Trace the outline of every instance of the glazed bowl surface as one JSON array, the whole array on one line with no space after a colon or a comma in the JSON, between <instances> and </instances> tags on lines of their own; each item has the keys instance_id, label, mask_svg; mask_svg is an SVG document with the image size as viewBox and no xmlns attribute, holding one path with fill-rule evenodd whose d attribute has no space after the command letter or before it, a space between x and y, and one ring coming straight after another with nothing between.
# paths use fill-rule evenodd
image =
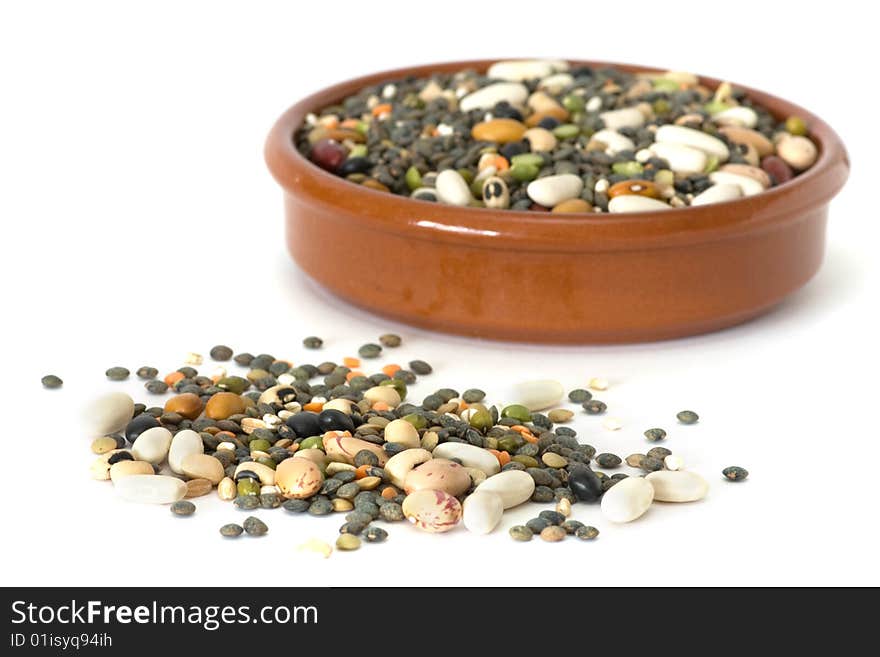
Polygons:
<instances>
[{"instance_id":1,"label":"glazed bowl surface","mask_svg":"<svg viewBox=\"0 0 880 657\"><path fill-rule=\"evenodd\" d=\"M797 115L805 119L820 155L808 171L760 194L723 203L645 213L558 215L549 213L459 207L420 201L363 187L327 172L307 160L295 147L293 137L307 115L371 85L400 78L472 68L483 71L496 60L476 60L427 65L377 73L331 86L296 103L279 118L266 140L265 155L269 169L284 191L287 249L300 267L329 291L369 311L424 328L489 339L555 343L618 343L667 339L711 331L737 324L766 312L804 284L818 271L823 257L829 203L846 181L850 165L843 143L829 125L805 109L764 92L736 84L777 117ZM570 59L572 66L610 66L628 71L659 71L650 67ZM700 83L714 89L721 81L700 76Z\"/></svg>"}]
</instances>

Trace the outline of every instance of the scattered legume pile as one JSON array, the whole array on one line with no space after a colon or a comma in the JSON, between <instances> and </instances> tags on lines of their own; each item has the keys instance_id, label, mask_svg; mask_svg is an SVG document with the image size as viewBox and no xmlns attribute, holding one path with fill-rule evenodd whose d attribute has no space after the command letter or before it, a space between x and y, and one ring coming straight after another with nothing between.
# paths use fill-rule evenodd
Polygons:
<instances>
[{"instance_id":1,"label":"scattered legume pile","mask_svg":"<svg viewBox=\"0 0 880 657\"><path fill-rule=\"evenodd\" d=\"M213 494L242 511L283 508L288 514L345 515L334 547L343 551L386 540L388 532L374 522L393 523L407 519L416 527L430 533L446 532L461 524L473 533L489 534L501 523L504 511L529 501L556 506L508 532L515 541L528 541L535 535L554 543L570 536L585 540L596 539L600 530L570 518L574 504L599 502L604 516L612 522L631 522L646 512L653 501L688 502L704 498L709 484L668 449L660 446L623 458L578 441L576 431L566 426L575 412L557 406L566 394L557 381L532 381L511 385L508 395L517 403L490 405L483 390L440 388L418 402L407 401L408 386L434 371L428 362L412 360L408 369L390 363L368 376L359 357L297 366L268 354L234 353L222 344L209 351L214 361L233 361L247 370L244 376L230 374L222 364L205 376L188 364L158 380L159 369L146 365L135 370L149 394L173 393L160 405L136 404L128 394L115 391L94 400L84 414L96 459L91 468L94 479L111 481L120 497L133 502L168 504L173 515L188 518L198 511L191 500ZM223 537L262 536L270 531L263 520L251 515L241 523L225 523L218 531ZM363 357L376 358L401 344L401 337L388 333L358 349ZM584 388L568 392L568 400L593 415L604 413L606 406ZM309 539L298 548L327 557L334 548L320 539ZM749 474L738 466L723 469L725 479L741 482ZM663 428L644 431L649 443L667 438ZM117 366L107 371L111 380L125 380L129 370ZM682 424L697 422L696 414L688 410L677 415ZM593 378L587 386L596 391L609 388L606 380ZM307 348L318 349L324 343L314 335L303 342ZM640 474L605 473L624 464ZM187 362L201 362L201 356L189 353Z\"/></svg>"},{"instance_id":2,"label":"scattered legume pile","mask_svg":"<svg viewBox=\"0 0 880 657\"><path fill-rule=\"evenodd\" d=\"M467 70L420 79L406 78L372 86L306 117L305 126L293 137L299 150L320 167L354 183L376 190L452 205L570 213L651 211L734 200L782 184L813 165L819 154L802 117L792 116L779 120L728 82L711 91L689 72L631 73L609 68L572 67L560 60L497 61L485 74Z\"/></svg>"}]
</instances>

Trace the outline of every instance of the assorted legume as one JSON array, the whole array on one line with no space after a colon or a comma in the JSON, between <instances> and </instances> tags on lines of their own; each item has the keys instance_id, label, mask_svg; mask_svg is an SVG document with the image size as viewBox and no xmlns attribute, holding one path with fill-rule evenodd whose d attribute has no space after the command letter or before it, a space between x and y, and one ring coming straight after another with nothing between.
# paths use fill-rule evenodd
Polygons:
<instances>
[{"instance_id":1,"label":"assorted legume","mask_svg":"<svg viewBox=\"0 0 880 657\"><path fill-rule=\"evenodd\" d=\"M570 517L578 511L577 504L601 501L602 514L612 522L630 522L646 512L653 501L686 502L702 499L709 485L668 448L658 446L624 460L640 474L606 473L592 466L614 471L624 463L620 456L577 441L577 431L565 425L574 415L570 409L557 406L566 394L559 382L547 380L516 383L506 390L508 405L491 405L482 389L439 388L419 402L408 398L408 386L434 371L426 361L411 360L405 379L395 363L366 369L360 358L380 358L383 349L401 346L401 337L387 333L341 362L296 365L268 354L234 353L222 344L209 350L213 361L233 361L249 370L240 377L221 368L207 377L188 364L160 378L157 369L145 365L136 372L153 394L172 393L161 407L135 403L125 392L110 393L94 401L85 412L96 459L91 468L92 478L112 481L120 496L129 501L168 504L173 515L190 516L197 510L190 499L215 494L238 510L263 512L281 507L290 514L345 515L335 542L338 551L358 550L363 543L384 543L388 531L372 523L394 523L407 519L419 530L436 533L451 531L460 523L473 533L486 534L496 530L507 510L529 502L556 505L523 524L508 529L512 540L529 541L536 533L545 542L558 542L570 535L587 541L598 536L598 530ZM251 515L240 524L230 523L219 528L223 537L262 536L270 530L264 519ZM568 393L568 402L582 405L588 415L601 415L608 407L583 388ZM318 539L305 542L303 550L328 557L333 548ZM726 479L741 482L749 473L734 465L722 471ZM656 428L644 432L649 441L663 440L666 431ZM685 410L676 417L685 424L697 422L697 414ZM607 380L593 378L587 388L607 391ZM306 338L313 347L324 345L320 338Z\"/></svg>"},{"instance_id":2,"label":"assorted legume","mask_svg":"<svg viewBox=\"0 0 880 657\"><path fill-rule=\"evenodd\" d=\"M306 118L305 125L292 137L300 151L320 167L356 184L383 192L449 205L570 213L651 211L734 200L785 182L814 164L819 155L803 116L776 117L728 82L711 91L692 73L631 73L609 68L573 67L559 60L496 61L485 74L470 70L389 81L371 86Z\"/></svg>"}]
</instances>

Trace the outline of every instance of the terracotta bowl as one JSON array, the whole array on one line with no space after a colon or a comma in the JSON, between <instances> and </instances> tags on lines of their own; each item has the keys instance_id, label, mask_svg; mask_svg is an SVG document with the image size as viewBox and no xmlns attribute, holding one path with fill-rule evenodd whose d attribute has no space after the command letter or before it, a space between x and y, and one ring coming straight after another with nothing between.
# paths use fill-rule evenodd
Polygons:
<instances>
[{"instance_id":1,"label":"terracotta bowl","mask_svg":"<svg viewBox=\"0 0 880 657\"><path fill-rule=\"evenodd\" d=\"M454 71L469 67L484 71L494 60L443 63L383 72L337 84L303 99L280 117L268 137L265 152L269 168L284 190L288 251L303 270L329 290L356 305L400 321L435 330L493 339L563 343L606 343L657 340L706 332L734 325L764 313L814 276L822 262L829 200L843 187L850 166L841 140L825 122L804 109L765 93L743 87L754 99L779 117L797 114L806 120L821 153L813 167L793 180L755 196L719 204L649 213L552 216L548 213L452 207L371 190L327 173L304 158L296 149L292 137L306 115L371 85L407 75L426 76L436 71ZM613 66L630 71L657 70L646 67L599 62L571 62L576 65ZM701 83L714 88L720 81L701 77Z\"/></svg>"}]
</instances>

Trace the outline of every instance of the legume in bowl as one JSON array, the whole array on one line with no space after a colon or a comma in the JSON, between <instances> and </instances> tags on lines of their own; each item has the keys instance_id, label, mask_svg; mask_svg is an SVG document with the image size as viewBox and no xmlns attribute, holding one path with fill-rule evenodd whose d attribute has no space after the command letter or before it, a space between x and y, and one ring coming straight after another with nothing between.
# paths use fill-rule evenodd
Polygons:
<instances>
[{"instance_id":1,"label":"legume in bowl","mask_svg":"<svg viewBox=\"0 0 880 657\"><path fill-rule=\"evenodd\" d=\"M289 250L305 271L340 296L385 315L437 329L491 338L561 342L617 342L668 338L722 328L764 312L812 277L821 262L827 204L845 182L849 165L841 141L825 123L806 110L762 92L692 74L625 65L554 60L454 62L381 73L331 87L300 102L279 120L267 143L267 163L286 192Z\"/></svg>"}]
</instances>

